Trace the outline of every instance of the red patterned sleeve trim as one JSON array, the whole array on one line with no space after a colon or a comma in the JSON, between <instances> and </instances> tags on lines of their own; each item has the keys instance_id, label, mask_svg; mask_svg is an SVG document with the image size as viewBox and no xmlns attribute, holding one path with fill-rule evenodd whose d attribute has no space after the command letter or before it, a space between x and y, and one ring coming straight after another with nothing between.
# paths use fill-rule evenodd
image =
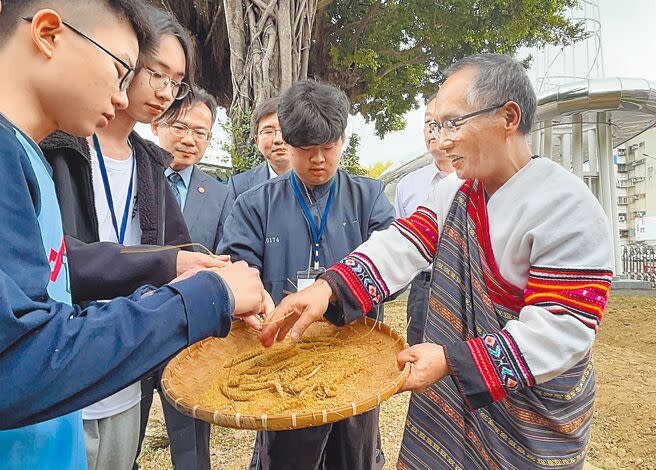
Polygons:
<instances>
[{"instance_id":1,"label":"red patterned sleeve trim","mask_svg":"<svg viewBox=\"0 0 656 470\"><path fill-rule=\"evenodd\" d=\"M370 312L375 306L380 304L390 295L390 291L372 260L362 253L353 252L338 263L330 268L321 276L330 286L342 305L344 320L348 323Z\"/></svg>"},{"instance_id":2,"label":"red patterned sleeve trim","mask_svg":"<svg viewBox=\"0 0 656 470\"><path fill-rule=\"evenodd\" d=\"M475 339L467 342L468 347L479 374L492 400L497 401L505 398L507 395L502 383L484 344L480 338Z\"/></svg>"},{"instance_id":3,"label":"red patterned sleeve trim","mask_svg":"<svg viewBox=\"0 0 656 470\"><path fill-rule=\"evenodd\" d=\"M472 409L476 409L487 406L499 400L506 398L510 392L535 385L535 380L523 356L511 335L503 329L498 332L451 345L446 350L452 376L458 385L459 390Z\"/></svg>"},{"instance_id":4,"label":"red patterned sleeve trim","mask_svg":"<svg viewBox=\"0 0 656 470\"><path fill-rule=\"evenodd\" d=\"M390 296L390 291L375 262L363 253L354 251L338 263L330 268L321 276L331 287L337 298L344 315L329 315L331 320L349 322L368 313L376 306ZM411 216L405 219L397 219L393 224L404 238L411 242L427 262L432 262L436 250L438 238L438 229L436 213L425 207L421 206ZM393 256L389 253L383 256Z\"/></svg>"},{"instance_id":5,"label":"red patterned sleeve trim","mask_svg":"<svg viewBox=\"0 0 656 470\"><path fill-rule=\"evenodd\" d=\"M433 211L423 206L419 206L416 211L406 219L398 219L391 224L398 229L402 236L410 241L428 262L432 262L436 251L439 231L438 232L437 216Z\"/></svg>"},{"instance_id":6,"label":"red patterned sleeve trim","mask_svg":"<svg viewBox=\"0 0 656 470\"><path fill-rule=\"evenodd\" d=\"M568 269L534 266L529 269L529 276L524 295L526 305L536 305L556 315L570 315L591 329L597 330L607 303L612 279L612 271L600 269Z\"/></svg>"}]
</instances>

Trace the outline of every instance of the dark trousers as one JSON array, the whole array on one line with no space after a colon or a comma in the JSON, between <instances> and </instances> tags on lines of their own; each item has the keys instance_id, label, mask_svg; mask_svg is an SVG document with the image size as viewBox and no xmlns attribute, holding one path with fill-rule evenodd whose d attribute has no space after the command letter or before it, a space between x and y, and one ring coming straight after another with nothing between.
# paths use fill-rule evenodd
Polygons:
<instances>
[{"instance_id":1,"label":"dark trousers","mask_svg":"<svg viewBox=\"0 0 656 470\"><path fill-rule=\"evenodd\" d=\"M384 458L381 450L380 435L378 424L379 408L333 424L289 431L272 431L258 432L250 470L379 470L383 468Z\"/></svg>"},{"instance_id":2,"label":"dark trousers","mask_svg":"<svg viewBox=\"0 0 656 470\"><path fill-rule=\"evenodd\" d=\"M180 470L210 470L209 444L210 432L210 427L209 423L192 418L178 411L160 394L168 436L170 443L170 452L174 468ZM142 398L141 403L141 422L137 455L139 455L145 434L146 427L155 389L161 390L160 384L163 367L141 381ZM139 466L135 463L133 470L137 470Z\"/></svg>"},{"instance_id":3,"label":"dark trousers","mask_svg":"<svg viewBox=\"0 0 656 470\"><path fill-rule=\"evenodd\" d=\"M407 318L408 322L407 335L407 341L410 346L423 342L423 336L425 327L428 308L431 279L431 272L421 272L412 282L407 305Z\"/></svg>"}]
</instances>

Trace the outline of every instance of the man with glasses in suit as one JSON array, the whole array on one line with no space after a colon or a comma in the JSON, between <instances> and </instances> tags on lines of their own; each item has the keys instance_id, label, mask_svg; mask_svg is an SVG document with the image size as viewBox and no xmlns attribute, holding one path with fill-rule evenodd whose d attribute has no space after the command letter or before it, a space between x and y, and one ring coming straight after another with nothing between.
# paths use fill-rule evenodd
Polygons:
<instances>
[{"instance_id":1,"label":"man with glasses in suit","mask_svg":"<svg viewBox=\"0 0 656 470\"><path fill-rule=\"evenodd\" d=\"M291 163L289 151L281 133L277 110L280 97L274 97L265 100L256 106L251 117L251 130L253 138L266 161L251 170L232 176L228 183L233 201L242 193L268 180L288 172L291 168Z\"/></svg>"},{"instance_id":2,"label":"man with glasses in suit","mask_svg":"<svg viewBox=\"0 0 656 470\"><path fill-rule=\"evenodd\" d=\"M213 252L221 239L223 224L229 212L228 196L228 188L202 171L197 165L204 156L212 136L211 129L216 119L217 105L216 100L203 89L195 86L189 105L174 122L157 122L153 124L153 131L159 138L160 145L173 155L173 161L165 173L182 211L192 242L201 244Z\"/></svg>"}]
</instances>

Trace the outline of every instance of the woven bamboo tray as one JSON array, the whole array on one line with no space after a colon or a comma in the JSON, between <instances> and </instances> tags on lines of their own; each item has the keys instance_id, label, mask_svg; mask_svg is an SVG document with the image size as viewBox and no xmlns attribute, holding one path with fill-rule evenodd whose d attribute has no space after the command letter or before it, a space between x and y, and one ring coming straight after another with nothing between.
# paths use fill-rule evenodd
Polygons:
<instances>
[{"instance_id":1,"label":"woven bamboo tray","mask_svg":"<svg viewBox=\"0 0 656 470\"><path fill-rule=\"evenodd\" d=\"M332 406L325 409L293 409L277 414L274 410L260 409L256 412L238 413L238 403L233 410L224 406L217 409L201 399L212 384L222 383L225 368L244 353L260 346L258 336L241 322L233 323L231 332L226 339L208 338L180 352L165 368L162 378L162 389L167 400L178 410L188 415L223 427L256 430L290 430L332 423L373 409L398 391L405 381L409 372L409 365L402 371L398 370L395 358L398 353L407 346L403 337L384 324L365 317L354 324L341 328L322 322L313 323L302 339L308 341L341 335L344 340L373 344L371 354L367 356L367 368L349 377L343 394L338 390L337 396L331 399Z\"/></svg>"}]
</instances>

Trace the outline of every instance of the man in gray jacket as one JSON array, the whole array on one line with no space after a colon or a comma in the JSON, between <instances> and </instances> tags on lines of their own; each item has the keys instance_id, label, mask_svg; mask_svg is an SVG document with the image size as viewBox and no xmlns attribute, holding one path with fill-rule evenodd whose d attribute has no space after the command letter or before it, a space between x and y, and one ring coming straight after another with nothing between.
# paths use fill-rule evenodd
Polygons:
<instances>
[{"instance_id":1,"label":"man in gray jacket","mask_svg":"<svg viewBox=\"0 0 656 470\"><path fill-rule=\"evenodd\" d=\"M259 185L238 197L227 220L223 238L217 252L231 255L233 261L242 260L260 271L263 283L275 302L280 302L285 293L300 290L328 266L336 262L375 231L386 229L394 220L394 211L383 191L383 184L378 180L351 175L339 169L349 108L348 97L340 90L328 84L305 80L292 85L281 98L279 109L280 125L290 150L292 171ZM323 468L334 470L370 470L382 468L384 459L380 451L378 424L378 408L366 413L334 424L292 431L267 431L258 433L251 469L263 470ZM382 312L373 311L371 316L382 318Z\"/></svg>"},{"instance_id":2,"label":"man in gray jacket","mask_svg":"<svg viewBox=\"0 0 656 470\"><path fill-rule=\"evenodd\" d=\"M211 130L216 118L217 106L216 100L203 89L195 87L188 107L175 122L158 122L153 124L153 132L158 136L161 147L173 154L173 161L165 174L180 206L192 241L203 245L213 252L221 238L224 223L230 209L228 188L202 171L197 165L204 155L212 135Z\"/></svg>"}]
</instances>

